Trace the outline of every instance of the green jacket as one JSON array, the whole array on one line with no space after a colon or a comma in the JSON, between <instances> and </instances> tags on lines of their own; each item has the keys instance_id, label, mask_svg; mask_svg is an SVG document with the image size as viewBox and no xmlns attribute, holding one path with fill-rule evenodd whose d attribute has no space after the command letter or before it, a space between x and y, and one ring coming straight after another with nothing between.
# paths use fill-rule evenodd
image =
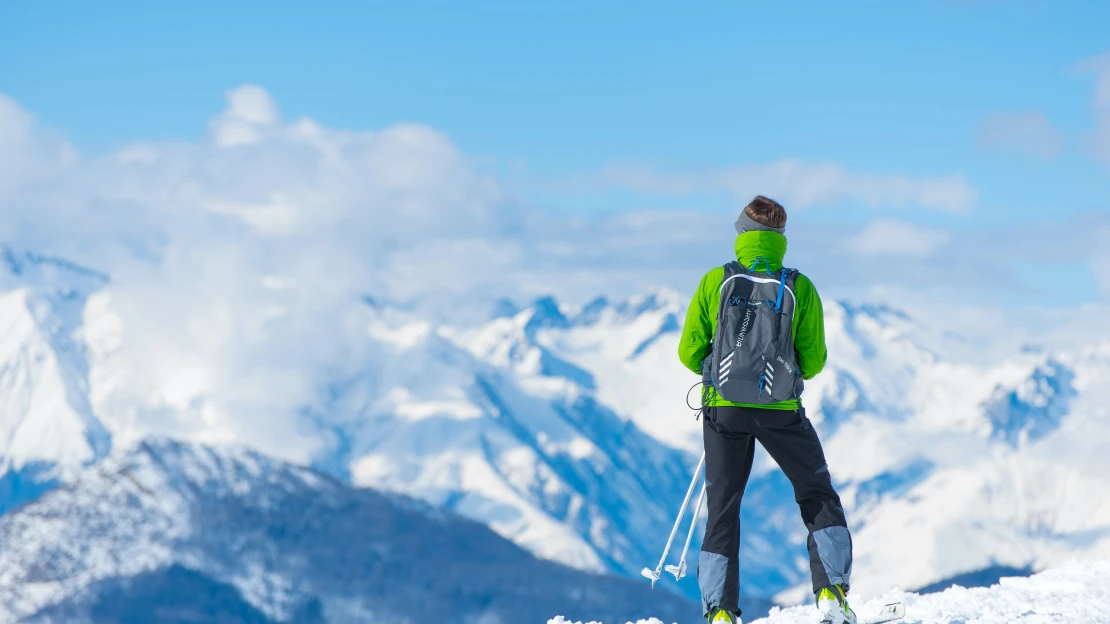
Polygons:
<instances>
[{"instance_id":1,"label":"green jacket","mask_svg":"<svg viewBox=\"0 0 1110 624\"><path fill-rule=\"evenodd\" d=\"M702 375L702 362L710 351L716 327L724 272L723 267L716 267L703 277L689 306L678 349L679 358L686 367L698 375ZM799 273L795 281L796 308L792 326L792 331L798 365L804 379L810 380L823 369L827 358L822 304L814 285L808 278ZM744 267L751 268L757 258L763 257L769 262L771 271L776 272L782 268L788 242L784 235L768 231L750 231L737 236L735 243L736 258ZM711 406L738 406L788 410L798 410L799 400L794 399L766 405L750 405L729 402L721 398L714 388L709 387L704 397L705 404ZM760 270L767 266L761 263Z\"/></svg>"}]
</instances>

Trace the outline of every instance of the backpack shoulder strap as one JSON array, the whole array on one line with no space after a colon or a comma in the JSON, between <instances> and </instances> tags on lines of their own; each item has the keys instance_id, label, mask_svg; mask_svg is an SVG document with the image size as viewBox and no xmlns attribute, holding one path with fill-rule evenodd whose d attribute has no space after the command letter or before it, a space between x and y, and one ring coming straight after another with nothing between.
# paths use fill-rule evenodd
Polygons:
<instances>
[{"instance_id":1,"label":"backpack shoulder strap","mask_svg":"<svg viewBox=\"0 0 1110 624\"><path fill-rule=\"evenodd\" d=\"M728 283L730 279L738 274L748 273L747 271L738 261L733 261L723 265L723 272L721 285L719 287L720 294L723 294L725 285Z\"/></svg>"},{"instance_id":2,"label":"backpack shoulder strap","mask_svg":"<svg viewBox=\"0 0 1110 624\"><path fill-rule=\"evenodd\" d=\"M782 308L784 291L788 289L793 293L797 275L800 273L797 269L783 267L780 272L780 281L775 308L776 312L781 312Z\"/></svg>"}]
</instances>

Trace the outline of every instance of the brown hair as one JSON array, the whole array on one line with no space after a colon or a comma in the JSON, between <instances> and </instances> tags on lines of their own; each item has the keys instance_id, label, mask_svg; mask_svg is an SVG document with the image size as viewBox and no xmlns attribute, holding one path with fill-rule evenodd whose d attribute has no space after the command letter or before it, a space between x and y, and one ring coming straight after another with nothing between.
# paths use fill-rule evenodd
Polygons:
<instances>
[{"instance_id":1,"label":"brown hair","mask_svg":"<svg viewBox=\"0 0 1110 624\"><path fill-rule=\"evenodd\" d=\"M783 206L777 202L764 196L760 195L754 198L744 209L744 213L755 222L768 227L775 228L784 228L787 221L787 215Z\"/></svg>"}]
</instances>

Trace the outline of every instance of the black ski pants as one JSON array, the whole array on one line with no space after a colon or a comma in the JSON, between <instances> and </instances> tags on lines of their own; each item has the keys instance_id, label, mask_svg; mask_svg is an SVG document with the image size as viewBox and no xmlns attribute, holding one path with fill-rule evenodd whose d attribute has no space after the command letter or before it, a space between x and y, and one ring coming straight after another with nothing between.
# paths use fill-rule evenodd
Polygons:
<instances>
[{"instance_id":1,"label":"black ski pants","mask_svg":"<svg viewBox=\"0 0 1110 624\"><path fill-rule=\"evenodd\" d=\"M833 486L820 441L803 409L796 411L735 407L707 407L704 411L703 431L706 466L708 521L698 565L698 576L705 613L717 608L739 614L740 503L752 468L756 440L760 443L783 471L792 484L803 521L809 532L807 541L814 592L834 584L848 588L852 562L851 540L841 502Z\"/></svg>"}]
</instances>

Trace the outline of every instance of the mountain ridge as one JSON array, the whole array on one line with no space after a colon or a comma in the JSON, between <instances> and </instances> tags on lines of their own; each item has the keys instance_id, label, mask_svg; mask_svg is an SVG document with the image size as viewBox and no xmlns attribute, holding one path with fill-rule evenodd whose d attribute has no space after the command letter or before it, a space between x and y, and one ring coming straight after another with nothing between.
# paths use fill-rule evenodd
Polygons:
<instances>
[{"instance_id":1,"label":"mountain ridge","mask_svg":"<svg viewBox=\"0 0 1110 624\"><path fill-rule=\"evenodd\" d=\"M596 299L576 308L546 297L536 305L504 304L486 321L459 327L433 322L409 307L367 298L354 298L360 360L323 380L317 401L300 409L298 437L284 442L314 466L349 483L407 494L481 522L535 554L584 569L633 576L657 558L700 451L700 426L683 398L697 378L674 357L684 302L676 293L659 291L627 300ZM1110 509L1096 502L1109 493L1095 473L1106 466L1099 449L1109 440L1098 424L1106 414L1110 343L1096 343L1079 350L1027 349L987 363L965 357L970 341L888 306L830 301L825 310L830 365L806 387L805 406L826 445L826 454L857 538L857 592L879 591L887 578L913 588L992 565L1043 568L1077 552L1109 550ZM20 389L46 383L61 410L9 410L40 422L68 423L44 430L59 438L20 444L23 458L6 453L0 491L9 512L106 457L110 448L154 435L205 441L212 433L171 423L160 431L158 414L192 406L136 403L111 359L111 345L128 340L123 320L112 312L111 281L30 257L0 277L0 319L11 318L5 340L31 345L42 357L21 360L0 349L0 373L16 371L32 385L0 384L0 404L32 405ZM745 592L790 602L804 599L807 570L799 548L784 551L782 544L801 544L804 538L789 485L764 454L758 455L744 509ZM918 526L913 548L896 558L882 546L905 535ZM697 591L692 579L667 587L693 597ZM19 432L18 421L0 429L0 440ZM143 415L143 422L121 416L119 407ZM206 411L184 414L204 426ZM266 443L239 438L266 452Z\"/></svg>"},{"instance_id":2,"label":"mountain ridge","mask_svg":"<svg viewBox=\"0 0 1110 624\"><path fill-rule=\"evenodd\" d=\"M666 610L677 618L687 618L697 607L667 593L656 593L634 581L591 575L534 558L482 525L408 497L352 488L320 473L274 460L244 448L202 446L167 440L148 440L112 456L18 511L0 517L0 619L37 622L62 613L69 622L93 621L93 613L112 607L101 599L116 594L165 599L165 577L227 593L225 603L270 622L303 622L311 613L328 622L420 622L432 617L444 622L542 622L559 608L599 609L613 618L635 617L653 608Z\"/></svg>"}]
</instances>

